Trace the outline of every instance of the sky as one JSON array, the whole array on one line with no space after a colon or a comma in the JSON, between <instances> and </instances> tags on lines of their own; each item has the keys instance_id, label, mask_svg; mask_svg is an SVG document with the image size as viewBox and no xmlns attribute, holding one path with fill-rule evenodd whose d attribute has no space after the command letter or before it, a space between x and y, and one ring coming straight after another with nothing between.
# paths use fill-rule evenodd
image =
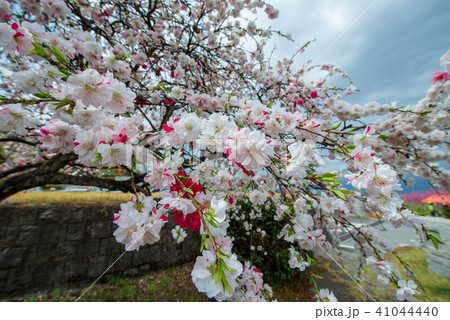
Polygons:
<instances>
[{"instance_id":1,"label":"sky","mask_svg":"<svg viewBox=\"0 0 450 320\"><path fill-rule=\"evenodd\" d=\"M277 37L270 41L268 47L278 46L274 56L276 60L290 56L307 41L316 39L307 50L295 59L295 65L300 66L310 60L314 61L321 56L318 63L324 61L334 63L346 71L360 92L345 99L351 103L363 103L375 100L385 104L396 100L399 106L416 103L425 96L434 72L443 69L439 63L440 57L450 49L450 0L318 0L314 1L298 0L267 0L281 12L277 20L268 20L264 13L258 14L258 24L291 34L295 42L291 42ZM325 53L323 52L344 33L346 33ZM358 18L367 9L366 13L355 23ZM354 25L346 32L344 31L352 24Z\"/></svg>"}]
</instances>

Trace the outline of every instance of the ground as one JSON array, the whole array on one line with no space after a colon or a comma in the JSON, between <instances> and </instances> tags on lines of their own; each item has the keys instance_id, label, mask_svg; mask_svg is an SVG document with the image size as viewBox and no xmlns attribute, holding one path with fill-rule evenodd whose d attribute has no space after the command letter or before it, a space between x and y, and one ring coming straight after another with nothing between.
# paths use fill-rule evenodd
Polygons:
<instances>
[{"instance_id":1,"label":"ground","mask_svg":"<svg viewBox=\"0 0 450 320\"><path fill-rule=\"evenodd\" d=\"M81 297L79 301L175 301L202 302L210 301L205 294L199 293L192 282L190 274L193 266L193 262L184 265L153 273L137 278L112 278L107 283L95 285ZM313 269L313 273L324 278L316 280L319 288L327 288L334 292L339 301L395 301L395 288L379 283L371 270L366 270L364 283L356 284L334 261L317 253L318 262ZM417 301L450 301L450 279L440 277L427 269L424 251L413 247L398 247L395 252L409 265L420 281L423 288L419 288L421 295L417 296ZM273 286L274 295L278 301L315 301L313 286L308 283L304 277L300 276L291 280ZM76 289L67 290L55 289L50 292L6 299L8 301L76 301L88 287ZM354 278L355 266L354 261L348 260L343 266ZM398 269L402 270L400 262L391 254L387 254L387 259L393 263Z\"/></svg>"}]
</instances>

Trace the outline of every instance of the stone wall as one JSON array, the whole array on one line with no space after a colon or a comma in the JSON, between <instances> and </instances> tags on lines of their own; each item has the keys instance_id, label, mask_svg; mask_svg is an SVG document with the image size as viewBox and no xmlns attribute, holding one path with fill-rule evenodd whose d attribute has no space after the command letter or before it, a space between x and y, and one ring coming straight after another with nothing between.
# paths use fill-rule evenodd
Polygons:
<instances>
[{"instance_id":1,"label":"stone wall","mask_svg":"<svg viewBox=\"0 0 450 320\"><path fill-rule=\"evenodd\" d=\"M49 290L53 288L68 288L89 285L125 252L123 245L117 243L113 235L113 214L119 211L119 205L40 205L36 206L22 205L0 205L0 297L19 295L32 292ZM136 276L164 268L178 265L195 259L199 252L200 240L199 235L190 233L188 238L179 245L174 245L171 231L175 222L170 219L161 232L161 240L153 245L146 245L137 252L126 252L105 274L100 280L104 281L112 277Z\"/></svg>"}]
</instances>

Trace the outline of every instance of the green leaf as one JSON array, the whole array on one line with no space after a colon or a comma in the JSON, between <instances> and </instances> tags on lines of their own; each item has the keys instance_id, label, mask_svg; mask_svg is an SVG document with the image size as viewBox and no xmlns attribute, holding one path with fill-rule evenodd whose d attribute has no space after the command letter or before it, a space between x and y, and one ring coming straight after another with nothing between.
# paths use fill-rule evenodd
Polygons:
<instances>
[{"instance_id":1,"label":"green leaf","mask_svg":"<svg viewBox=\"0 0 450 320\"><path fill-rule=\"evenodd\" d=\"M237 270L232 268L230 268L224 261L223 266L223 268L228 271L231 272L233 272Z\"/></svg>"},{"instance_id":2,"label":"green leaf","mask_svg":"<svg viewBox=\"0 0 450 320\"><path fill-rule=\"evenodd\" d=\"M69 71L59 67L56 68L64 75L69 76L70 76L73 74Z\"/></svg>"},{"instance_id":3,"label":"green leaf","mask_svg":"<svg viewBox=\"0 0 450 320\"><path fill-rule=\"evenodd\" d=\"M48 60L49 56L48 54L42 46L34 39L31 42L35 48L36 49L33 49L29 50L29 52L37 55L42 57L43 58Z\"/></svg>"},{"instance_id":4,"label":"green leaf","mask_svg":"<svg viewBox=\"0 0 450 320\"><path fill-rule=\"evenodd\" d=\"M63 107L70 104L69 103L67 100L62 100L61 102L54 104L56 107L55 109L58 109Z\"/></svg>"},{"instance_id":5,"label":"green leaf","mask_svg":"<svg viewBox=\"0 0 450 320\"><path fill-rule=\"evenodd\" d=\"M431 240L437 251L438 249L439 251L439 240L434 237L432 237Z\"/></svg>"},{"instance_id":6,"label":"green leaf","mask_svg":"<svg viewBox=\"0 0 450 320\"><path fill-rule=\"evenodd\" d=\"M431 240L437 251L438 249L439 251L439 244L446 244L440 240L437 236L429 232L426 233L427 240Z\"/></svg>"},{"instance_id":7,"label":"green leaf","mask_svg":"<svg viewBox=\"0 0 450 320\"><path fill-rule=\"evenodd\" d=\"M229 285L225 275L224 269L229 271L234 270L229 268L226 264L223 259L219 258L217 269L213 271L216 282L217 283L220 281L223 287L225 294L225 290L231 293L233 292L230 286Z\"/></svg>"},{"instance_id":8,"label":"green leaf","mask_svg":"<svg viewBox=\"0 0 450 320\"><path fill-rule=\"evenodd\" d=\"M95 158L93 162L94 163L103 161L102 160L102 155L99 153L97 153Z\"/></svg>"},{"instance_id":9,"label":"green leaf","mask_svg":"<svg viewBox=\"0 0 450 320\"><path fill-rule=\"evenodd\" d=\"M276 158L273 158L271 159L274 164L279 164L280 162L280 160Z\"/></svg>"},{"instance_id":10,"label":"green leaf","mask_svg":"<svg viewBox=\"0 0 450 320\"><path fill-rule=\"evenodd\" d=\"M50 99L51 97L52 96L48 93L38 92L40 93L34 93L33 95L38 98L43 99Z\"/></svg>"},{"instance_id":11,"label":"green leaf","mask_svg":"<svg viewBox=\"0 0 450 320\"><path fill-rule=\"evenodd\" d=\"M202 236L201 245L200 252L202 252L204 248L207 249L208 249L209 244L207 239L206 234L203 234Z\"/></svg>"},{"instance_id":12,"label":"green leaf","mask_svg":"<svg viewBox=\"0 0 450 320\"><path fill-rule=\"evenodd\" d=\"M312 264L316 262L315 260L308 255L306 255L307 262L311 265Z\"/></svg>"},{"instance_id":13,"label":"green leaf","mask_svg":"<svg viewBox=\"0 0 450 320\"><path fill-rule=\"evenodd\" d=\"M222 259L229 258L229 256L221 251L219 247L219 258Z\"/></svg>"},{"instance_id":14,"label":"green leaf","mask_svg":"<svg viewBox=\"0 0 450 320\"><path fill-rule=\"evenodd\" d=\"M342 190L333 189L331 190L333 194L337 196L339 198L345 201L346 199L346 198L343 192L342 191Z\"/></svg>"},{"instance_id":15,"label":"green leaf","mask_svg":"<svg viewBox=\"0 0 450 320\"><path fill-rule=\"evenodd\" d=\"M68 63L65 57L56 47L52 45L49 49L57 59L59 63L64 64Z\"/></svg>"},{"instance_id":16,"label":"green leaf","mask_svg":"<svg viewBox=\"0 0 450 320\"><path fill-rule=\"evenodd\" d=\"M289 204L288 208L292 215L295 215L295 210L293 204L291 204L293 203Z\"/></svg>"},{"instance_id":17,"label":"green leaf","mask_svg":"<svg viewBox=\"0 0 450 320\"><path fill-rule=\"evenodd\" d=\"M385 142L388 142L386 141L390 138L389 137L383 134L380 134L379 137L381 139Z\"/></svg>"},{"instance_id":18,"label":"green leaf","mask_svg":"<svg viewBox=\"0 0 450 320\"><path fill-rule=\"evenodd\" d=\"M221 281L224 288L224 292L227 291L231 293L233 292L227 281L224 272L222 277L221 275Z\"/></svg>"},{"instance_id":19,"label":"green leaf","mask_svg":"<svg viewBox=\"0 0 450 320\"><path fill-rule=\"evenodd\" d=\"M351 152L357 147L352 145L350 146L346 146L345 149L350 152Z\"/></svg>"},{"instance_id":20,"label":"green leaf","mask_svg":"<svg viewBox=\"0 0 450 320\"><path fill-rule=\"evenodd\" d=\"M342 121L340 122L335 126L334 126L330 129L334 130L338 129L341 125L342 123Z\"/></svg>"},{"instance_id":21,"label":"green leaf","mask_svg":"<svg viewBox=\"0 0 450 320\"><path fill-rule=\"evenodd\" d=\"M321 179L326 178L337 178L337 175L332 173L326 173L318 177Z\"/></svg>"},{"instance_id":22,"label":"green leaf","mask_svg":"<svg viewBox=\"0 0 450 320\"><path fill-rule=\"evenodd\" d=\"M319 179L325 182L332 184L332 183L336 183L341 184L339 183L341 182L337 181L337 177L336 175L333 177L326 177L320 176Z\"/></svg>"},{"instance_id":23,"label":"green leaf","mask_svg":"<svg viewBox=\"0 0 450 320\"><path fill-rule=\"evenodd\" d=\"M133 158L131 167L132 171L135 171L136 170L136 166L137 162L136 158Z\"/></svg>"},{"instance_id":24,"label":"green leaf","mask_svg":"<svg viewBox=\"0 0 450 320\"><path fill-rule=\"evenodd\" d=\"M294 235L294 231L291 227L289 230L288 237L292 237L290 236Z\"/></svg>"},{"instance_id":25,"label":"green leaf","mask_svg":"<svg viewBox=\"0 0 450 320\"><path fill-rule=\"evenodd\" d=\"M208 223L212 226L216 228L219 228L217 220L212 217L209 219L207 219Z\"/></svg>"}]
</instances>

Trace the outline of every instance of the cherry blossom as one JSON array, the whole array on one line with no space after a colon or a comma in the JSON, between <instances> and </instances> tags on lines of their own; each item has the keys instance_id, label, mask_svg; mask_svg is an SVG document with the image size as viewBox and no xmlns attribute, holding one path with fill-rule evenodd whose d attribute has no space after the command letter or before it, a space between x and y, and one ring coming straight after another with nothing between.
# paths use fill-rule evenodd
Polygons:
<instances>
[{"instance_id":1,"label":"cherry blossom","mask_svg":"<svg viewBox=\"0 0 450 320\"><path fill-rule=\"evenodd\" d=\"M173 237L176 244L178 244L184 241L184 240L187 236L187 234L178 224L171 232Z\"/></svg>"},{"instance_id":2,"label":"cherry blossom","mask_svg":"<svg viewBox=\"0 0 450 320\"><path fill-rule=\"evenodd\" d=\"M208 250L204 250L202 256L197 258L196 262L193 269L192 274L193 281L199 292L205 292L209 298L215 297L219 302L233 295L233 293L237 286L236 278L241 274L243 269L242 264L233 257L223 259L223 264L219 264L216 264L216 257L214 253ZM226 282L228 286L223 285Z\"/></svg>"},{"instance_id":3,"label":"cherry blossom","mask_svg":"<svg viewBox=\"0 0 450 320\"><path fill-rule=\"evenodd\" d=\"M407 282L404 280L400 280L398 283L399 287L400 287L397 291L397 299L400 301L410 300L414 294L420 294L420 292L416 291L417 286L412 279Z\"/></svg>"},{"instance_id":4,"label":"cherry blossom","mask_svg":"<svg viewBox=\"0 0 450 320\"><path fill-rule=\"evenodd\" d=\"M147 244L151 244L159 241L161 228L167 221L167 217L163 215L163 211L156 209L156 201L151 197L141 198L141 199L134 197L131 201L121 205L119 213L115 214L114 223L118 225L118 228L113 232L118 242L125 244L125 249L129 251L135 250L139 250L139 247Z\"/></svg>"},{"instance_id":5,"label":"cherry blossom","mask_svg":"<svg viewBox=\"0 0 450 320\"><path fill-rule=\"evenodd\" d=\"M329 289L320 289L318 296L316 293L317 301L326 302L336 302L338 301L334 295L333 292L329 291Z\"/></svg>"}]
</instances>

